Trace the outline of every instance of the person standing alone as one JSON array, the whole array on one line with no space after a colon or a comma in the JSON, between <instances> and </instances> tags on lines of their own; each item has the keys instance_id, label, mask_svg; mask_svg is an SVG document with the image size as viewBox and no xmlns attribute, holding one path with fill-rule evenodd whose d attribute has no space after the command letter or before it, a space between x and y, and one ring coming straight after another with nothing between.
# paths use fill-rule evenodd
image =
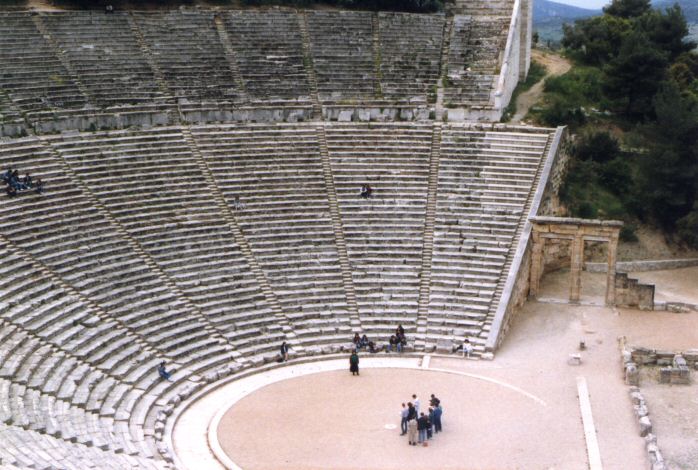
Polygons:
<instances>
[{"instance_id":1,"label":"person standing alone","mask_svg":"<svg viewBox=\"0 0 698 470\"><path fill-rule=\"evenodd\" d=\"M359 375L359 357L355 349L351 354L350 359L350 372L354 375Z\"/></svg>"}]
</instances>

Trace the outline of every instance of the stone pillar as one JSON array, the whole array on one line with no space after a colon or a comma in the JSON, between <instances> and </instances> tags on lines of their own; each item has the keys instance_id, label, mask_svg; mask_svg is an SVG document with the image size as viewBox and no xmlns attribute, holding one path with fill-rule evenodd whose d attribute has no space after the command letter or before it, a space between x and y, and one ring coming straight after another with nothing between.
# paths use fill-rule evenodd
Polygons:
<instances>
[{"instance_id":1,"label":"stone pillar","mask_svg":"<svg viewBox=\"0 0 698 470\"><path fill-rule=\"evenodd\" d=\"M570 276L570 294L569 299L571 303L579 303L580 299L581 285L581 273L583 265L584 245L584 241L581 235L575 235L572 244L571 253Z\"/></svg>"},{"instance_id":2,"label":"stone pillar","mask_svg":"<svg viewBox=\"0 0 698 470\"><path fill-rule=\"evenodd\" d=\"M610 237L607 250L608 252L607 285L605 302L607 306L613 306L616 302L615 281L618 238L618 233Z\"/></svg>"},{"instance_id":3,"label":"stone pillar","mask_svg":"<svg viewBox=\"0 0 698 470\"><path fill-rule=\"evenodd\" d=\"M529 297L537 298L544 265L543 254L545 242L545 238L541 237L539 232L533 231L533 242L532 257L530 273L530 278Z\"/></svg>"}]
</instances>

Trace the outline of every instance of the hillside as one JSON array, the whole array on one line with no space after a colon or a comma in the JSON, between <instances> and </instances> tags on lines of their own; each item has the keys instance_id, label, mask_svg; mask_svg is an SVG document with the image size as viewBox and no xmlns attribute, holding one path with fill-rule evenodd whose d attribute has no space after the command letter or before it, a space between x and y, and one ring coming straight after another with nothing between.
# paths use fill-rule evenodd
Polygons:
<instances>
[{"instance_id":1,"label":"hillside","mask_svg":"<svg viewBox=\"0 0 698 470\"><path fill-rule=\"evenodd\" d=\"M539 33L541 43L556 43L560 41L562 37L562 25L565 23L572 23L576 20L601 14L601 10L594 10L575 7L554 2L547 0L536 0L534 3L533 16L534 29Z\"/></svg>"},{"instance_id":2,"label":"hillside","mask_svg":"<svg viewBox=\"0 0 698 470\"><path fill-rule=\"evenodd\" d=\"M655 8L662 8L670 7L677 3L680 5L689 24L698 24L698 2L695 0L654 0L652 3Z\"/></svg>"}]
</instances>

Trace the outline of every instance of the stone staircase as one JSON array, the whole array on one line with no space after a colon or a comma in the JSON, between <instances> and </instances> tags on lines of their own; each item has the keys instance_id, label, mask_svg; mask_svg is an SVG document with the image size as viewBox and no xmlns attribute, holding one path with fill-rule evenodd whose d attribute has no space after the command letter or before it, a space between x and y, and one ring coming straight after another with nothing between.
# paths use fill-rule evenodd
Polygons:
<instances>
[{"instance_id":1,"label":"stone staircase","mask_svg":"<svg viewBox=\"0 0 698 470\"><path fill-rule=\"evenodd\" d=\"M317 120L322 119L322 107L318 95L318 90L317 79L314 68L313 63L310 41L310 37L308 31L308 23L307 14L304 12L299 15L299 24L303 42L304 64L309 83L313 101L313 118Z\"/></svg>"},{"instance_id":2,"label":"stone staircase","mask_svg":"<svg viewBox=\"0 0 698 470\"><path fill-rule=\"evenodd\" d=\"M138 45L144 56L162 93L165 95L171 94L167 81L163 72L154 59L154 55L148 44L146 42L143 33L134 19L133 14L129 13L127 17L128 24Z\"/></svg>"},{"instance_id":3,"label":"stone staircase","mask_svg":"<svg viewBox=\"0 0 698 470\"><path fill-rule=\"evenodd\" d=\"M240 227L235 216L212 175L211 171L188 127L183 129L182 133L189 145L215 201L235 240L235 241L246 260L258 284L278 323L281 327L288 343L294 348L295 352L302 354L305 348L297 340L293 329L262 269L258 263L243 232Z\"/></svg>"},{"instance_id":4,"label":"stone staircase","mask_svg":"<svg viewBox=\"0 0 698 470\"><path fill-rule=\"evenodd\" d=\"M216 14L214 17L215 26L225 53L225 57L228 63L229 69L234 82L240 91L243 98L246 94L244 92L245 86L239 69L235 50L232 44L231 39L227 31L223 20L220 15Z\"/></svg>"},{"instance_id":5,"label":"stone staircase","mask_svg":"<svg viewBox=\"0 0 698 470\"><path fill-rule=\"evenodd\" d=\"M419 301L418 306L417 333L420 338L415 343L415 349L422 350L427 348L426 339L431 281L431 263L434 245L434 233L439 167L442 125L438 122L434 124L430 160L426 213L424 229L422 253L422 263L420 271Z\"/></svg>"},{"instance_id":6,"label":"stone staircase","mask_svg":"<svg viewBox=\"0 0 698 470\"><path fill-rule=\"evenodd\" d=\"M373 47L373 58L375 79L374 82L374 95L376 100L381 100L383 96L381 85L382 75L381 67L382 61L380 35L380 24L378 14L373 14L371 18L371 24Z\"/></svg>"},{"instance_id":7,"label":"stone staircase","mask_svg":"<svg viewBox=\"0 0 698 470\"><path fill-rule=\"evenodd\" d=\"M334 228L335 238L342 274L342 278L353 331L362 331L360 316L358 312L356 294L352 277L352 270L348 259L347 248L342 221L337 200L337 195L328 152L325 134L325 126L324 124L317 127L318 138L320 154L322 159L324 178L327 189L329 206L330 207L332 223Z\"/></svg>"}]
</instances>

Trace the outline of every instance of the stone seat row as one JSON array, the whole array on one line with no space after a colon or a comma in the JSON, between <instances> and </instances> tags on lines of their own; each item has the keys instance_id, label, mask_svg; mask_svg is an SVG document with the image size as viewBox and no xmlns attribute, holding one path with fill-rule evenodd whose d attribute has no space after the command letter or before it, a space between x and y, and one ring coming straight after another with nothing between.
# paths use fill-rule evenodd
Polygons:
<instances>
[{"instance_id":1,"label":"stone seat row","mask_svg":"<svg viewBox=\"0 0 698 470\"><path fill-rule=\"evenodd\" d=\"M328 105L355 101L399 103L423 103L433 98L433 88L438 80L444 17L440 15L370 14L359 12L281 12L179 12L100 15L93 13L11 13L0 15L0 56L19 50L23 53L6 71L15 75L31 70L31 75L21 82L9 81L4 84L13 102L27 113L50 113L75 111L87 106L98 109L121 105L142 105L179 97L196 102L214 99L283 105L299 101L312 101L308 67L316 76L320 101ZM457 37L450 42L454 48L459 41Z\"/></svg>"}]
</instances>

